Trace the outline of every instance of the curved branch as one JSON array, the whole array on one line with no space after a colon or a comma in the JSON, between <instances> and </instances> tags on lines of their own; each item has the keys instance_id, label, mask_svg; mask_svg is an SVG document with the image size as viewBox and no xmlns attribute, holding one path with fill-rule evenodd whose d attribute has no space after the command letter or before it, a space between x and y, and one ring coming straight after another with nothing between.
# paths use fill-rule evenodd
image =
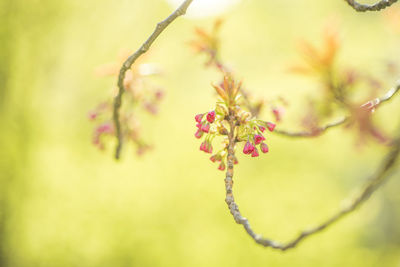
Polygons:
<instances>
[{"instance_id":1,"label":"curved branch","mask_svg":"<svg viewBox=\"0 0 400 267\"><path fill-rule=\"evenodd\" d=\"M228 135L229 144L228 145L227 168L226 176L225 180L226 194L225 200L236 223L241 224L254 241L262 246L284 251L295 247L304 239L325 229L359 207L363 203L370 197L389 176L390 172L395 164L400 152L400 136L394 141L392 149L386 156L382 162L379 168L369 181L366 184L364 188L354 200L347 206L339 211L322 223L308 230L302 232L287 243L280 243L262 236L254 232L249 223L248 219L242 216L239 210L238 206L235 202L233 194L233 176L234 156L235 136L234 138L235 126L235 119L232 112L230 112L229 119L230 131Z\"/></svg>"},{"instance_id":2,"label":"curved branch","mask_svg":"<svg viewBox=\"0 0 400 267\"><path fill-rule=\"evenodd\" d=\"M317 128L310 132L311 131L307 131L293 132L277 129L276 128L273 132L278 134L290 137L314 137L319 135L323 133L327 130L336 126L338 126L344 124L348 119L348 117L344 117L336 122L330 123L322 127Z\"/></svg>"},{"instance_id":3,"label":"curved branch","mask_svg":"<svg viewBox=\"0 0 400 267\"><path fill-rule=\"evenodd\" d=\"M337 121L315 129L311 131L290 132L285 130L275 129L274 133L285 136L290 137L314 137L320 135L329 129L343 124L348 121L350 117L349 116L341 118ZM394 87L393 87L382 96L371 100L367 102L360 106L361 109L367 109L373 112L379 105L392 99L392 98L400 89L400 80L397 80Z\"/></svg>"},{"instance_id":4,"label":"curved branch","mask_svg":"<svg viewBox=\"0 0 400 267\"><path fill-rule=\"evenodd\" d=\"M135 53L128 57L121 67L118 78L118 88L119 90L117 95L114 99L113 112L113 120L114 122L117 140L117 145L115 151L115 158L119 159L122 146L123 142L123 135L121 129L121 125L119 116L119 112L122 102L122 96L125 90L123 82L124 82L126 72L130 69L133 63L143 54L147 51L153 43L158 37L176 18L185 14L187 9L193 0L185 0L177 9L164 20L158 23L154 31Z\"/></svg>"},{"instance_id":5,"label":"curved branch","mask_svg":"<svg viewBox=\"0 0 400 267\"><path fill-rule=\"evenodd\" d=\"M394 87L393 87L382 96L378 98L373 99L362 105L361 108L366 108L372 110L374 109L379 105L385 102L390 100L400 89L400 79L398 80L397 80Z\"/></svg>"},{"instance_id":6,"label":"curved branch","mask_svg":"<svg viewBox=\"0 0 400 267\"><path fill-rule=\"evenodd\" d=\"M380 0L380 1L376 3L371 5L365 4L361 4L354 0L344 0L354 9L359 12L374 11L379 11L387 7L388 7L397 2L397 0Z\"/></svg>"}]
</instances>

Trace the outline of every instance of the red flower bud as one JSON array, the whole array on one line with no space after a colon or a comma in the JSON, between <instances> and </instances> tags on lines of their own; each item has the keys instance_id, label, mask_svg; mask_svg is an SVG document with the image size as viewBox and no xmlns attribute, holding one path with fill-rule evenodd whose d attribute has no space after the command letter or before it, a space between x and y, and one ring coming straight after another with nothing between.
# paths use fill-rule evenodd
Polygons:
<instances>
[{"instance_id":1,"label":"red flower bud","mask_svg":"<svg viewBox=\"0 0 400 267\"><path fill-rule=\"evenodd\" d=\"M197 114L195 117L196 122L201 123L202 117L203 119L204 114Z\"/></svg>"},{"instance_id":2,"label":"red flower bud","mask_svg":"<svg viewBox=\"0 0 400 267\"><path fill-rule=\"evenodd\" d=\"M257 145L261 143L261 142L265 140L265 137L261 135L258 135L258 134L254 136L255 145Z\"/></svg>"},{"instance_id":3,"label":"red flower bud","mask_svg":"<svg viewBox=\"0 0 400 267\"><path fill-rule=\"evenodd\" d=\"M254 149L251 156L254 157L258 157L259 155L257 148L254 148Z\"/></svg>"},{"instance_id":4,"label":"red flower bud","mask_svg":"<svg viewBox=\"0 0 400 267\"><path fill-rule=\"evenodd\" d=\"M268 130L272 132L274 129L276 125L274 123L268 122L267 121L267 126Z\"/></svg>"},{"instance_id":5,"label":"red flower bud","mask_svg":"<svg viewBox=\"0 0 400 267\"><path fill-rule=\"evenodd\" d=\"M213 148L212 147L211 143L208 141L204 141L201 143L200 150L205 152L208 153L212 153Z\"/></svg>"},{"instance_id":6,"label":"red flower bud","mask_svg":"<svg viewBox=\"0 0 400 267\"><path fill-rule=\"evenodd\" d=\"M99 126L98 127L96 130L98 133L110 133L112 132L112 128L110 124L109 123L105 123L103 124Z\"/></svg>"},{"instance_id":7,"label":"red flower bud","mask_svg":"<svg viewBox=\"0 0 400 267\"><path fill-rule=\"evenodd\" d=\"M195 134L195 137L199 139L200 138L202 137L203 133L200 129L198 129Z\"/></svg>"},{"instance_id":8,"label":"red flower bud","mask_svg":"<svg viewBox=\"0 0 400 267\"><path fill-rule=\"evenodd\" d=\"M206 123L207 124L203 124L201 127L201 131L206 132L204 133L208 133L210 128L210 124Z\"/></svg>"},{"instance_id":9,"label":"red flower bud","mask_svg":"<svg viewBox=\"0 0 400 267\"><path fill-rule=\"evenodd\" d=\"M202 142L200 146L200 150L206 152L206 141Z\"/></svg>"},{"instance_id":10,"label":"red flower bud","mask_svg":"<svg viewBox=\"0 0 400 267\"><path fill-rule=\"evenodd\" d=\"M267 153L269 150L268 146L266 145L268 144L262 143L261 142L260 148L263 153Z\"/></svg>"},{"instance_id":11,"label":"red flower bud","mask_svg":"<svg viewBox=\"0 0 400 267\"><path fill-rule=\"evenodd\" d=\"M217 154L215 154L211 156L210 159L212 162L216 162L217 160Z\"/></svg>"},{"instance_id":12,"label":"red flower bud","mask_svg":"<svg viewBox=\"0 0 400 267\"><path fill-rule=\"evenodd\" d=\"M275 119L277 122L281 121L281 119L282 115L286 112L285 111L283 108L279 107L280 108L273 108L272 111L275 117Z\"/></svg>"},{"instance_id":13,"label":"red flower bud","mask_svg":"<svg viewBox=\"0 0 400 267\"><path fill-rule=\"evenodd\" d=\"M249 154L253 152L255 148L251 142L249 141L247 141L244 147L243 152L245 154Z\"/></svg>"},{"instance_id":14,"label":"red flower bud","mask_svg":"<svg viewBox=\"0 0 400 267\"><path fill-rule=\"evenodd\" d=\"M218 168L218 170L222 170L221 171L225 170L225 163L223 162L221 162Z\"/></svg>"},{"instance_id":15,"label":"red flower bud","mask_svg":"<svg viewBox=\"0 0 400 267\"><path fill-rule=\"evenodd\" d=\"M208 112L207 116L207 120L209 123L213 123L215 121L215 117L216 115L215 111L212 111Z\"/></svg>"},{"instance_id":16,"label":"red flower bud","mask_svg":"<svg viewBox=\"0 0 400 267\"><path fill-rule=\"evenodd\" d=\"M89 119L90 120L95 120L97 118L98 114L97 112L91 111L91 113L90 111L88 115Z\"/></svg>"},{"instance_id":17,"label":"red flower bud","mask_svg":"<svg viewBox=\"0 0 400 267\"><path fill-rule=\"evenodd\" d=\"M259 125L258 127L261 132L264 132L266 128L263 126Z\"/></svg>"},{"instance_id":18,"label":"red flower bud","mask_svg":"<svg viewBox=\"0 0 400 267\"><path fill-rule=\"evenodd\" d=\"M238 164L239 163L237 158L238 157L234 156L234 164Z\"/></svg>"},{"instance_id":19,"label":"red flower bud","mask_svg":"<svg viewBox=\"0 0 400 267\"><path fill-rule=\"evenodd\" d=\"M155 104L150 102L147 102L143 104L144 108L150 113L154 115L156 115L158 113L158 109L156 105Z\"/></svg>"}]
</instances>

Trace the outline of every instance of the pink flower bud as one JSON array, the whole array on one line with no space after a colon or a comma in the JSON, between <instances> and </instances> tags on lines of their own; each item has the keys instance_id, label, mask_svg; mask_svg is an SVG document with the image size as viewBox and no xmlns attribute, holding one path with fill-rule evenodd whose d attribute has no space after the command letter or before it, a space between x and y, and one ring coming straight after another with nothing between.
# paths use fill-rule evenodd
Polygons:
<instances>
[{"instance_id":1,"label":"pink flower bud","mask_svg":"<svg viewBox=\"0 0 400 267\"><path fill-rule=\"evenodd\" d=\"M211 156L210 159L212 162L216 162L217 160L217 154L215 154Z\"/></svg>"},{"instance_id":2,"label":"pink flower bud","mask_svg":"<svg viewBox=\"0 0 400 267\"><path fill-rule=\"evenodd\" d=\"M275 117L275 119L277 122L281 121L282 116L285 112L286 111L282 108L280 107L278 108L273 108L272 111Z\"/></svg>"},{"instance_id":3,"label":"pink flower bud","mask_svg":"<svg viewBox=\"0 0 400 267\"><path fill-rule=\"evenodd\" d=\"M198 129L195 134L195 136L198 140L199 139L202 137L203 133L200 129Z\"/></svg>"},{"instance_id":4,"label":"pink flower bud","mask_svg":"<svg viewBox=\"0 0 400 267\"><path fill-rule=\"evenodd\" d=\"M251 142L249 141L247 141L244 147L243 152L245 154L249 154L253 152L255 148Z\"/></svg>"},{"instance_id":5,"label":"pink flower bud","mask_svg":"<svg viewBox=\"0 0 400 267\"><path fill-rule=\"evenodd\" d=\"M259 125L258 127L261 132L264 132L266 128L263 126Z\"/></svg>"},{"instance_id":6,"label":"pink flower bud","mask_svg":"<svg viewBox=\"0 0 400 267\"><path fill-rule=\"evenodd\" d=\"M207 124L203 124L201 127L201 131L206 132L204 133L208 133L210 128L210 124L206 123Z\"/></svg>"},{"instance_id":7,"label":"pink flower bud","mask_svg":"<svg viewBox=\"0 0 400 267\"><path fill-rule=\"evenodd\" d=\"M215 111L212 111L208 112L207 116L207 120L209 123L213 123L215 121L215 117L216 115Z\"/></svg>"},{"instance_id":8,"label":"pink flower bud","mask_svg":"<svg viewBox=\"0 0 400 267\"><path fill-rule=\"evenodd\" d=\"M237 158L238 157L234 156L234 164L238 164L239 163Z\"/></svg>"},{"instance_id":9,"label":"pink flower bud","mask_svg":"<svg viewBox=\"0 0 400 267\"><path fill-rule=\"evenodd\" d=\"M263 153L267 153L269 150L268 146L266 145L268 144L262 143L261 142L260 148Z\"/></svg>"},{"instance_id":10,"label":"pink flower bud","mask_svg":"<svg viewBox=\"0 0 400 267\"><path fill-rule=\"evenodd\" d=\"M254 148L254 149L251 155L253 157L258 157L259 155L257 148Z\"/></svg>"},{"instance_id":11,"label":"pink flower bud","mask_svg":"<svg viewBox=\"0 0 400 267\"><path fill-rule=\"evenodd\" d=\"M155 96L157 100L161 100L164 96L164 91L163 91L160 89L156 91Z\"/></svg>"},{"instance_id":12,"label":"pink flower bud","mask_svg":"<svg viewBox=\"0 0 400 267\"><path fill-rule=\"evenodd\" d=\"M200 150L205 152L208 153L212 153L213 148L212 147L211 143L208 141L204 141L201 143Z\"/></svg>"},{"instance_id":13,"label":"pink flower bud","mask_svg":"<svg viewBox=\"0 0 400 267\"><path fill-rule=\"evenodd\" d=\"M155 104L150 102L147 102L143 104L145 109L150 113L154 115L156 115L158 113L158 109L156 105Z\"/></svg>"},{"instance_id":14,"label":"pink flower bud","mask_svg":"<svg viewBox=\"0 0 400 267\"><path fill-rule=\"evenodd\" d=\"M218 168L218 170L222 170L221 171L225 170L225 163L223 162L221 162Z\"/></svg>"},{"instance_id":15,"label":"pink flower bud","mask_svg":"<svg viewBox=\"0 0 400 267\"><path fill-rule=\"evenodd\" d=\"M261 143L261 142L265 140L265 137L261 135L258 135L258 134L254 136L255 145L257 145Z\"/></svg>"},{"instance_id":16,"label":"pink flower bud","mask_svg":"<svg viewBox=\"0 0 400 267\"><path fill-rule=\"evenodd\" d=\"M206 141L202 142L200 146L200 150L206 152Z\"/></svg>"},{"instance_id":17,"label":"pink flower bud","mask_svg":"<svg viewBox=\"0 0 400 267\"><path fill-rule=\"evenodd\" d=\"M95 120L97 118L98 114L97 112L91 111L91 113L90 111L88 115L89 119L90 120Z\"/></svg>"},{"instance_id":18,"label":"pink flower bud","mask_svg":"<svg viewBox=\"0 0 400 267\"><path fill-rule=\"evenodd\" d=\"M112 132L112 128L110 124L108 123L103 123L105 124L101 124L100 126L97 126L99 127L95 130L99 133L110 133Z\"/></svg>"},{"instance_id":19,"label":"pink flower bud","mask_svg":"<svg viewBox=\"0 0 400 267\"><path fill-rule=\"evenodd\" d=\"M274 129L276 125L274 123L268 122L267 121L267 126L268 130L272 132Z\"/></svg>"},{"instance_id":20,"label":"pink flower bud","mask_svg":"<svg viewBox=\"0 0 400 267\"><path fill-rule=\"evenodd\" d=\"M203 119L204 114L197 114L195 117L196 122L201 123L202 117Z\"/></svg>"}]
</instances>

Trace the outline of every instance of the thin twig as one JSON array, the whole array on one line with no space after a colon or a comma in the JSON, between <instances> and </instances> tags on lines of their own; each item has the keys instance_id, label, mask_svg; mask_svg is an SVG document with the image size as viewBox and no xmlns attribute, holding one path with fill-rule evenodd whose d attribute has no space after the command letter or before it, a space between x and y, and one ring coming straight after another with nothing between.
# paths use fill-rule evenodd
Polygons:
<instances>
[{"instance_id":1,"label":"thin twig","mask_svg":"<svg viewBox=\"0 0 400 267\"><path fill-rule=\"evenodd\" d=\"M362 108L375 109L378 105L391 99L400 89L400 80L397 80L394 87L393 87L382 96L378 98L371 100L361 106Z\"/></svg>"},{"instance_id":2,"label":"thin twig","mask_svg":"<svg viewBox=\"0 0 400 267\"><path fill-rule=\"evenodd\" d=\"M128 57L121 67L118 78L118 86L119 90L117 95L114 99L113 114L113 120L114 122L117 140L117 145L115 151L115 158L119 159L122 146L123 142L123 132L122 134L119 112L122 102L122 96L125 90L124 85L124 81L126 72L130 69L133 63L143 54L147 51L153 43L158 37L176 18L185 14L187 9L193 0L185 0L177 9L164 20L158 23L154 31L135 53Z\"/></svg>"},{"instance_id":3,"label":"thin twig","mask_svg":"<svg viewBox=\"0 0 400 267\"><path fill-rule=\"evenodd\" d=\"M315 129L311 131L290 132L285 130L275 129L274 132L275 133L289 137L314 137L320 135L325 132L329 129L343 124L349 120L351 116L347 116L342 118L337 121ZM371 100L360 106L363 109L367 109L372 111L381 104L385 102L390 100L400 89L400 80L398 80L393 87L382 96Z\"/></svg>"},{"instance_id":4,"label":"thin twig","mask_svg":"<svg viewBox=\"0 0 400 267\"><path fill-rule=\"evenodd\" d=\"M388 7L397 2L397 0L380 0L380 1L376 3L371 5L365 4L361 4L354 0L345 0L347 3L357 11L361 12L370 11L379 11L387 7Z\"/></svg>"},{"instance_id":5,"label":"thin twig","mask_svg":"<svg viewBox=\"0 0 400 267\"><path fill-rule=\"evenodd\" d=\"M242 216L239 210L238 206L235 202L233 194L233 178L234 156L235 136L234 136L236 124L235 118L232 111L227 119L229 120L230 130L228 134L228 138L229 142L228 146L227 167L225 182L226 192L226 196L225 200L236 223L241 224L249 235L253 238L255 242L263 246L283 251L293 248L299 244L304 239L323 230L339 220L349 213L355 210L371 196L388 177L399 155L400 149L400 136L394 141L392 149L383 160L379 168L369 181L366 184L364 188L356 198L348 205L319 225L308 230L303 231L292 240L286 243L280 243L262 236L254 232L249 223L248 219Z\"/></svg>"},{"instance_id":6,"label":"thin twig","mask_svg":"<svg viewBox=\"0 0 400 267\"><path fill-rule=\"evenodd\" d=\"M330 123L322 127L319 127L315 129L312 130L314 131L309 131L291 132L287 131L278 129L275 129L274 132L275 133L286 136L293 137L314 137L319 135L325 132L329 129L343 124L348 120L348 117L344 117L346 118L342 118L336 122Z\"/></svg>"}]
</instances>

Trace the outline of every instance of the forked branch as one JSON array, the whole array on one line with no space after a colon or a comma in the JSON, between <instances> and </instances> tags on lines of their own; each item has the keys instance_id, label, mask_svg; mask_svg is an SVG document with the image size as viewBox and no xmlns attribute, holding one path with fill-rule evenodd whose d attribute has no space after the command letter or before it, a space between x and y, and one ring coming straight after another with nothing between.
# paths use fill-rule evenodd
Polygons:
<instances>
[{"instance_id":1,"label":"forked branch","mask_svg":"<svg viewBox=\"0 0 400 267\"><path fill-rule=\"evenodd\" d=\"M113 113L113 118L117 140L117 143L115 151L115 158L119 160L123 142L123 134L121 129L121 125L119 113L122 102L122 97L125 90L124 85L124 81L126 73L131 67L134 62L143 54L147 51L153 43L158 37L176 18L185 14L189 6L193 0L185 0L177 9L164 20L158 23L154 31L135 53L128 57L121 67L119 72L118 81L118 95L114 98Z\"/></svg>"},{"instance_id":2,"label":"forked branch","mask_svg":"<svg viewBox=\"0 0 400 267\"><path fill-rule=\"evenodd\" d=\"M227 169L225 181L226 193L226 198L225 200L236 223L241 224L249 235L253 238L255 242L265 247L270 247L274 249L285 251L296 246L304 239L325 229L359 207L363 203L369 198L390 175L391 172L399 155L400 149L400 134L393 143L392 150L386 155L377 171L368 181L363 189L353 201L347 206L339 211L322 223L308 230L302 232L287 243L280 243L262 236L254 232L249 223L248 219L242 216L234 199L233 192L233 176L234 160L235 132L236 122L232 111L228 117L230 128L228 136L229 141L228 146Z\"/></svg>"},{"instance_id":3,"label":"forked branch","mask_svg":"<svg viewBox=\"0 0 400 267\"><path fill-rule=\"evenodd\" d=\"M379 11L387 7L388 7L397 2L397 0L380 0L380 1L376 3L371 5L365 4L361 4L354 0L345 0L347 3L357 11L359 12L372 11Z\"/></svg>"}]
</instances>

